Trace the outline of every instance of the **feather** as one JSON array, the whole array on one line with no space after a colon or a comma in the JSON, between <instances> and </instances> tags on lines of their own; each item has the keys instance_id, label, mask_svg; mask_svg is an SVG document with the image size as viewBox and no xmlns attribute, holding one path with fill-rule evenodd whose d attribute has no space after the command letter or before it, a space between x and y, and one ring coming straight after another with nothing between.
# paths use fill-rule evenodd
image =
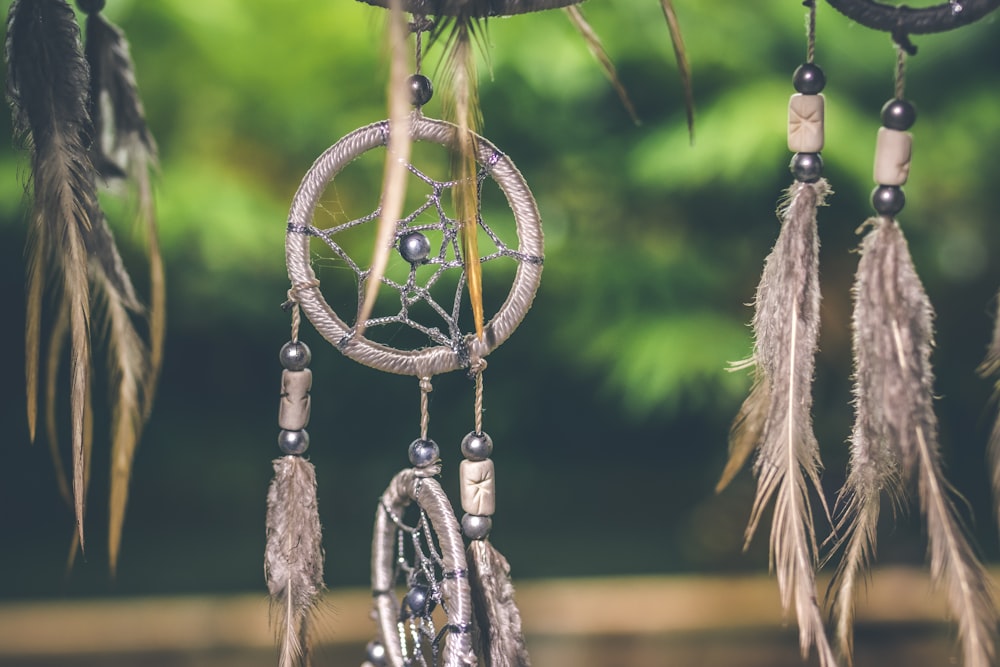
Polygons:
<instances>
[{"instance_id":1,"label":"feather","mask_svg":"<svg viewBox=\"0 0 1000 667\"><path fill-rule=\"evenodd\" d=\"M679 22L672 0L661 0L661 5L668 27L685 97L685 109L689 135L693 144L694 138L694 98L690 64L687 57Z\"/></svg>"},{"instance_id":2,"label":"feather","mask_svg":"<svg viewBox=\"0 0 1000 667\"><path fill-rule=\"evenodd\" d=\"M389 102L390 132L383 178L381 207L372 264L368 273L364 299L360 306L355 328L358 335L362 334L367 320L371 314L388 262L398 221L403 209L406 189L406 178L411 146L409 127L409 109L408 88L406 84L406 22L400 5L402 0L391 0L390 5L389 35L390 61L390 79L387 94Z\"/></svg>"},{"instance_id":3,"label":"feather","mask_svg":"<svg viewBox=\"0 0 1000 667\"><path fill-rule=\"evenodd\" d=\"M448 53L444 60L445 99L443 104L446 116L457 125L452 162L452 174L457 183L453 190L455 212L459 226L465 275L477 336L482 340L484 316L482 297L482 271L478 246L478 189L474 134L482 124L478 103L478 88L475 53L472 42L479 34L481 27L473 14L473 3L467 3L468 7L451 20L440 22L435 29L434 36L441 36L446 30L445 47Z\"/></svg>"},{"instance_id":4,"label":"feather","mask_svg":"<svg viewBox=\"0 0 1000 667\"><path fill-rule=\"evenodd\" d=\"M308 664L308 637L309 619L323 589L323 552L321 542L321 529L317 506L315 470L311 463L299 456L284 456L272 462L275 472L267 497L265 573L271 600L272 620L275 624L280 646L279 667L295 667Z\"/></svg>"},{"instance_id":5,"label":"feather","mask_svg":"<svg viewBox=\"0 0 1000 667\"><path fill-rule=\"evenodd\" d=\"M498 552L488 540L472 540L469 547L470 584L472 588L475 626L481 645L480 651L485 667L530 667L530 660L523 636L520 613L514 600L514 589L510 579L510 567L503 555Z\"/></svg>"},{"instance_id":6,"label":"feather","mask_svg":"<svg viewBox=\"0 0 1000 667\"><path fill-rule=\"evenodd\" d=\"M89 327L89 288L87 280L87 253L84 238L93 228L91 217L97 206L91 162L87 152L93 133L87 107L88 67L81 53L79 34L72 9L62 0L16 0L9 9L6 55L8 63L8 96L13 112L15 132L31 147L34 203L31 218L28 298L40 296L43 288L39 284L49 260L62 275L61 297L69 314L70 350L70 399L74 501L77 525L83 546L83 522L89 452L85 444L85 398L89 388L90 352ZM27 363L28 391L37 386L38 345L29 342ZM27 335L37 334L40 326L40 306L29 305ZM29 426L33 429L37 401L29 398Z\"/></svg>"},{"instance_id":7,"label":"feather","mask_svg":"<svg viewBox=\"0 0 1000 667\"><path fill-rule=\"evenodd\" d=\"M100 3L90 3L87 10L85 55L90 68L90 108L98 139L91 145L91 156L100 175L106 179L125 178L134 193L137 205L137 219L148 240L151 303L148 315L149 347L137 333L130 314L145 314L103 213L88 237L94 281L100 286L106 320L106 337L109 348L109 369L113 391L109 526L109 558L112 572L116 569L133 460L143 426L150 415L162 358L165 323L165 280L157 233L157 227L150 174L157 166L157 146L147 124L128 43L123 32L100 15Z\"/></svg>"},{"instance_id":8,"label":"feather","mask_svg":"<svg viewBox=\"0 0 1000 667\"><path fill-rule=\"evenodd\" d=\"M137 202L137 218L147 237L150 279L149 336L148 368L145 377L143 418L148 420L161 365L165 327L165 279L162 257L160 251L150 172L157 168L157 146L146 121L145 112L139 93L129 45L122 31L108 21L96 9L87 13L85 54L90 68L90 108L98 139L92 143L91 154L100 175L106 179L126 178L134 190ZM105 275L111 279L129 310L135 313L143 311L108 231L103 244L102 260Z\"/></svg>"},{"instance_id":9,"label":"feather","mask_svg":"<svg viewBox=\"0 0 1000 667\"><path fill-rule=\"evenodd\" d=\"M571 5L564 8L574 26L584 39L590 51L598 61L615 90L621 102L635 125L642 125L639 117L624 85L620 79L616 69L600 38L586 19L578 6Z\"/></svg>"},{"instance_id":10,"label":"feather","mask_svg":"<svg viewBox=\"0 0 1000 667\"><path fill-rule=\"evenodd\" d=\"M985 358L976 371L984 378L992 378L995 383L993 401L1000 405L1000 311L995 318L993 336ZM988 451L988 461L991 472L991 480L994 498L996 519L1000 522L1000 413L993 423L989 440ZM1000 305L1000 294L996 301Z\"/></svg>"},{"instance_id":11,"label":"feather","mask_svg":"<svg viewBox=\"0 0 1000 667\"><path fill-rule=\"evenodd\" d=\"M103 312L105 333L103 337L108 341L108 361L113 395L109 513L109 557L111 572L116 570L127 501L129 480L136 449L143 424L143 389L146 385L148 351L134 326L122 295L115 293L116 283L103 272L103 264L93 260L92 270L97 288L95 295L96 302Z\"/></svg>"},{"instance_id":12,"label":"feather","mask_svg":"<svg viewBox=\"0 0 1000 667\"><path fill-rule=\"evenodd\" d=\"M842 652L850 652L854 585L874 554L879 497L883 489L897 503L904 493L906 483L916 475L921 511L926 518L932 579L945 588L946 598L958 623L965 667L986 667L992 663L997 618L987 575L967 537L951 496L953 491L943 476L937 442L937 422L933 407L933 374L929 360L933 345L932 308L913 266L905 240L896 220L880 217L868 222L875 228L864 238L854 293L855 398L856 420L852 438L851 472L842 496L848 498L843 521L847 522L845 554L835 579L838 638Z\"/></svg>"},{"instance_id":13,"label":"feather","mask_svg":"<svg viewBox=\"0 0 1000 667\"><path fill-rule=\"evenodd\" d=\"M67 309L60 309L52 328L46 362L45 399L45 427L57 483L60 492L69 507L73 507L73 499L58 443L57 410L58 373L69 330L69 319Z\"/></svg>"},{"instance_id":14,"label":"feather","mask_svg":"<svg viewBox=\"0 0 1000 667\"><path fill-rule=\"evenodd\" d=\"M822 496L819 477L821 464L811 419L811 387L819 327L818 237L816 231L816 211L829 191L824 179L813 183L795 182L789 189L787 202L781 209L782 228L774 248L767 259L756 294L753 326L755 337L753 358L743 366L755 366L755 386L742 407L730 437L733 458L745 458L754 443L758 452L754 467L758 485L745 537L748 544L772 498L775 506L770 539L771 563L776 572L783 608L787 611L794 604L799 625L800 647L804 657L815 645L822 667L834 666L835 660L827 639L815 594L816 542L809 492L810 485Z\"/></svg>"}]
</instances>

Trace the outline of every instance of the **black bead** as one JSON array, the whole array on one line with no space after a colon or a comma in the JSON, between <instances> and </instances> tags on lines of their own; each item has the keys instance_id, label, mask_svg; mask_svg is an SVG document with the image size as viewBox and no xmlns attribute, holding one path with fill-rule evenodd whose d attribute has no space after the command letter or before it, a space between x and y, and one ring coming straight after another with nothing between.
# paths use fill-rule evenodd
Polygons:
<instances>
[{"instance_id":1,"label":"black bead","mask_svg":"<svg viewBox=\"0 0 1000 667\"><path fill-rule=\"evenodd\" d=\"M433 95L433 85L428 77L418 74L414 74L409 77L407 81L409 87L411 104L416 107L420 107L428 103L431 99Z\"/></svg>"},{"instance_id":2,"label":"black bead","mask_svg":"<svg viewBox=\"0 0 1000 667\"><path fill-rule=\"evenodd\" d=\"M307 431L303 430L297 430L293 431L283 430L279 432L278 441L279 447L283 454L300 456L307 451L309 444L309 436Z\"/></svg>"},{"instance_id":3,"label":"black bead","mask_svg":"<svg viewBox=\"0 0 1000 667\"><path fill-rule=\"evenodd\" d=\"M872 204L877 213L884 216L894 216L900 212L905 206L905 196L901 187L895 186L879 185L872 191Z\"/></svg>"},{"instance_id":4,"label":"black bead","mask_svg":"<svg viewBox=\"0 0 1000 667\"><path fill-rule=\"evenodd\" d=\"M399 239L399 251L401 256L408 262L412 264L422 264L426 262L430 254L431 247L429 239L422 233L418 231L414 231Z\"/></svg>"},{"instance_id":5,"label":"black bead","mask_svg":"<svg viewBox=\"0 0 1000 667\"><path fill-rule=\"evenodd\" d=\"M416 439L410 445L408 451L409 460L412 465L419 468L429 466L439 461L440 453L438 445L432 440L428 440Z\"/></svg>"},{"instance_id":6,"label":"black bead","mask_svg":"<svg viewBox=\"0 0 1000 667\"><path fill-rule=\"evenodd\" d=\"M822 159L820 153L796 153L792 158L789 167L791 172L796 180L802 182L809 183L817 181L822 175L823 165Z\"/></svg>"},{"instance_id":7,"label":"black bead","mask_svg":"<svg viewBox=\"0 0 1000 667\"><path fill-rule=\"evenodd\" d=\"M300 341L288 341L281 349L279 355L279 360L284 368L291 371L300 371L305 369L311 361L311 352L308 346L304 343Z\"/></svg>"},{"instance_id":8,"label":"black bead","mask_svg":"<svg viewBox=\"0 0 1000 667\"><path fill-rule=\"evenodd\" d=\"M825 75L820 67L812 63L804 63L797 68L793 75L793 84L797 92L804 94L809 94L814 95L820 93L825 86L826 81Z\"/></svg>"},{"instance_id":9,"label":"black bead","mask_svg":"<svg viewBox=\"0 0 1000 667\"><path fill-rule=\"evenodd\" d=\"M436 602L433 598L428 588L420 585L415 585L409 589L405 596L404 600L405 604L414 615L420 617L425 617L431 614L436 606Z\"/></svg>"},{"instance_id":10,"label":"black bead","mask_svg":"<svg viewBox=\"0 0 1000 667\"><path fill-rule=\"evenodd\" d=\"M78 0L77 3L81 10L88 14L94 14L103 10L105 6L105 0Z\"/></svg>"},{"instance_id":11,"label":"black bead","mask_svg":"<svg viewBox=\"0 0 1000 667\"><path fill-rule=\"evenodd\" d=\"M906 100L896 98L888 101L883 107L881 111L881 118L883 126L890 129L903 131L909 129L915 123L916 117L916 111L912 104Z\"/></svg>"}]
</instances>

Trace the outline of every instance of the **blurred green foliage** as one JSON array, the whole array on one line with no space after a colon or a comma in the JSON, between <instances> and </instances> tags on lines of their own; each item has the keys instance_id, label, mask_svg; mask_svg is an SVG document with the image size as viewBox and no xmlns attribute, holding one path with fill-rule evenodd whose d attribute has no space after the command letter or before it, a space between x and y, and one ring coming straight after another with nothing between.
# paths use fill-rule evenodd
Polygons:
<instances>
[{"instance_id":1,"label":"blurred green foliage","mask_svg":"<svg viewBox=\"0 0 1000 667\"><path fill-rule=\"evenodd\" d=\"M546 230L546 261L541 294L521 331L491 357L487 380L487 427L495 439L501 499L495 537L519 575L536 576L765 567L764 539L745 557L740 550L752 483L747 473L721 497L711 491L725 456L727 428L749 381L724 369L750 352L749 307L762 261L777 233L776 201L788 183L785 119L792 72L805 56L804 9L786 0L709 2L675 0L693 70L697 112L694 144L687 134L682 93L665 24L654 0L590 0L583 8L608 48L644 122L635 127L570 22L558 11L490 21L484 38L481 96L485 134L518 164L538 199ZM109 1L106 12L130 38L149 121L162 151L157 200L169 280L169 343L160 397L138 457L117 591L131 592L260 588L264 498L274 446L278 348L287 337L283 240L288 204L310 161L341 135L384 117L387 70L383 11L351 0ZM943 445L953 479L970 501L985 552L996 554L983 462L988 388L972 372L989 337L990 301L1000 281L997 185L1000 174L1000 29L991 18L953 34L921 37L908 69L907 95L919 108L907 207L901 218L923 279L939 312L937 365ZM868 214L873 144L880 106L891 96L894 53L888 36L863 29L820 4L817 60L828 77L826 172L836 194L822 213L824 316L815 413L831 499L843 476L850 420L850 293L857 228ZM353 366L308 330L314 354L313 439L328 537L328 579L333 585L365 581L369 522L375 500L416 433L417 384ZM27 449L21 377L25 152L0 150L0 229L8 316L0 332L8 350L2 371L7 462L0 473L1 570L27 572L20 582L0 582L0 596L108 592L100 541L67 583L58 578L72 519L58 504L44 444ZM461 377L437 380L431 427L452 470L471 417L471 389ZM909 527L883 543L884 559L921 560L920 530ZM102 456L98 452L89 509L92 533L102 535ZM120 219L116 227L130 265L143 274L134 232ZM424 69L434 80L441 49L431 46ZM440 115L438 98L424 112Z\"/></svg>"}]
</instances>

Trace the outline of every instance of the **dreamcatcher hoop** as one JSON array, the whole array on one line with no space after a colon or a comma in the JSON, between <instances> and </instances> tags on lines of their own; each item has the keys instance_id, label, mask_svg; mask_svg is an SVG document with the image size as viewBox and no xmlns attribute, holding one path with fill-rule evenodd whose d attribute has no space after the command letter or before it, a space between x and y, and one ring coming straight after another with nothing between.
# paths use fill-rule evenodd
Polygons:
<instances>
[{"instance_id":1,"label":"dreamcatcher hoop","mask_svg":"<svg viewBox=\"0 0 1000 667\"><path fill-rule=\"evenodd\" d=\"M296 299L308 318L324 338L353 360L385 372L422 377L428 377L469 366L469 359L482 359L507 339L520 323L531 305L540 282L541 262L519 261L508 297L484 328L483 338L468 334L464 339L465 351L446 345L438 345L415 350L402 350L378 343L356 333L331 307L323 296L310 261L310 230L315 209L324 190L342 169L365 152L388 144L391 123L386 120L358 129L342 138L319 157L305 175L293 200L289 215L286 239L286 262L290 281L296 288ZM511 160L483 137L474 134L477 162L499 186L513 212L518 240L518 254L524 257L542 258L543 253L541 219L534 199L523 177ZM455 143L456 126L448 122L427 118L416 112L410 118L410 134L413 141L428 141L451 148Z\"/></svg>"},{"instance_id":2,"label":"dreamcatcher hoop","mask_svg":"<svg viewBox=\"0 0 1000 667\"><path fill-rule=\"evenodd\" d=\"M426 515L439 545L443 577L440 583L442 602L447 614L440 664L449 667L458 667L475 664L472 642L472 600L464 541L452 507L438 481L430 475L438 470L403 469L392 480L381 498L376 515L372 549L371 579L379 631L385 647L388 664L395 666L408 664L399 642L391 640L400 635L400 604L393 592L397 577L397 535L403 511L415 502Z\"/></svg>"}]
</instances>

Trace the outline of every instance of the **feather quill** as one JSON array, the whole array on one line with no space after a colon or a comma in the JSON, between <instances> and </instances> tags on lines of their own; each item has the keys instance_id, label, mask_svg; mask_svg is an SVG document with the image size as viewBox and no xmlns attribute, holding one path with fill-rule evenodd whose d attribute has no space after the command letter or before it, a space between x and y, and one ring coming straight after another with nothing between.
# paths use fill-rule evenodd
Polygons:
<instances>
[{"instance_id":1,"label":"feather quill","mask_svg":"<svg viewBox=\"0 0 1000 667\"><path fill-rule=\"evenodd\" d=\"M777 242L767 259L755 297L753 358L742 367L754 366L755 383L739 414L731 432L731 458L722 485L755 447L758 452L754 467L758 485L746 533L747 544L753 536L768 504L775 501L770 540L771 564L777 576L783 608L788 611L793 605L798 619L801 651L804 657L815 645L822 667L832 667L836 662L827 639L815 591L817 548L809 492L810 485L822 496L819 477L821 467L818 445L811 426L811 387L819 328L818 236L816 229L816 212L829 190L823 179L813 183L795 182L787 192L788 199L780 212L782 226Z\"/></svg>"},{"instance_id":2,"label":"feather quill","mask_svg":"<svg viewBox=\"0 0 1000 667\"><path fill-rule=\"evenodd\" d=\"M480 644L479 654L483 660L485 667L530 667L530 660L523 636L520 614L514 599L514 590L510 577L510 565L489 541L485 540L472 540L469 547L470 584L472 588L475 626Z\"/></svg>"},{"instance_id":3,"label":"feather quill","mask_svg":"<svg viewBox=\"0 0 1000 667\"><path fill-rule=\"evenodd\" d=\"M987 575L967 538L942 471L937 441L937 422L933 407L933 374L929 360L933 345L932 308L915 270L905 240L896 220L883 216L869 221L873 228L863 241L854 291L855 423L852 435L851 471L842 494L845 552L832 586L839 647L850 659L855 584L874 556L881 491L885 490L892 501L901 501L908 482L916 475L921 511L927 522L928 546L933 581L944 588L949 605L957 620L965 667L986 667L992 663L997 617Z\"/></svg>"},{"instance_id":4,"label":"feather quill","mask_svg":"<svg viewBox=\"0 0 1000 667\"><path fill-rule=\"evenodd\" d=\"M984 360L977 369L980 375L985 378L992 378L995 383L993 401L1000 405L1000 311L995 318L993 336ZM994 498L995 515L997 520L1000 521L1000 413L993 423L989 440L988 451L988 461L991 472L991 480ZM996 301L1000 305L1000 294Z\"/></svg>"},{"instance_id":5,"label":"feather quill","mask_svg":"<svg viewBox=\"0 0 1000 667\"><path fill-rule=\"evenodd\" d=\"M642 125L639 117L624 85L621 81L613 62L596 32L585 18L580 8L574 4L563 8L574 26L583 38L588 48L599 63L613 86L621 102L635 125Z\"/></svg>"},{"instance_id":6,"label":"feather quill","mask_svg":"<svg viewBox=\"0 0 1000 667\"><path fill-rule=\"evenodd\" d=\"M411 146L409 127L409 102L406 81L406 23L400 0L389 0L390 13L388 36L390 55L390 77L387 95L389 103L390 132L383 178L381 207L372 264L367 276L367 283L355 326L357 336L363 334L366 322L371 314L388 262L398 221L403 209L406 189L406 178Z\"/></svg>"},{"instance_id":7,"label":"feather quill","mask_svg":"<svg viewBox=\"0 0 1000 667\"><path fill-rule=\"evenodd\" d=\"M323 590L323 552L321 542L321 529L317 505L315 470L310 462L298 456L284 456L273 461L275 476L270 486L267 499L265 572L271 600L272 618L280 644L279 667L303 667L309 664L308 634L310 617Z\"/></svg>"},{"instance_id":8,"label":"feather quill","mask_svg":"<svg viewBox=\"0 0 1000 667\"><path fill-rule=\"evenodd\" d=\"M85 396L89 390L90 354L86 235L93 229L92 214L98 208L88 149L94 133L87 107L88 68L81 51L79 31L72 10L64 0L16 0L9 9L6 54L8 65L8 98L13 112L15 133L31 147L34 202L29 230L28 297L37 299L43 292L48 263L61 275L61 299L69 314L70 351L70 399L74 502L78 533L83 546L83 522L89 452L85 444ZM40 332L41 305L29 304L26 333L37 341L26 344L29 427L33 433L37 414L38 336Z\"/></svg>"}]
</instances>

